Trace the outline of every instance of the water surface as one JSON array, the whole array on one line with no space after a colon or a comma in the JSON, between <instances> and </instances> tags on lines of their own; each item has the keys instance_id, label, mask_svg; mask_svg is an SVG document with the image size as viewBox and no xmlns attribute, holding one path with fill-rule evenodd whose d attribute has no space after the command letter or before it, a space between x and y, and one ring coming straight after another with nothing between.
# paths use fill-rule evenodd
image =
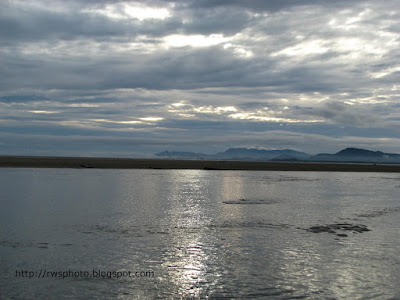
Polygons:
<instances>
[{"instance_id":1,"label":"water surface","mask_svg":"<svg viewBox=\"0 0 400 300\"><path fill-rule=\"evenodd\" d=\"M177 170L22 169L2 168L0 172L0 299L65 299L116 299L245 298L378 299L400 298L400 228L400 174L380 173L292 172ZM94 278L94 270L108 272L149 272L147 277ZM41 278L45 272L88 272L88 277L70 276L63 279L46 275ZM32 279L22 275L20 271L36 272ZM369 230L354 230L361 227Z\"/></svg>"}]
</instances>

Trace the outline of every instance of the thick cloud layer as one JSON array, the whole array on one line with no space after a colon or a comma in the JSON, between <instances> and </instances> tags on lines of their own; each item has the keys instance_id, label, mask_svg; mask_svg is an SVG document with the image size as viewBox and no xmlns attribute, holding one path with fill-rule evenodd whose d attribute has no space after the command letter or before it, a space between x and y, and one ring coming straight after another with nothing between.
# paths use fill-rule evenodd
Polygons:
<instances>
[{"instance_id":1,"label":"thick cloud layer","mask_svg":"<svg viewBox=\"0 0 400 300\"><path fill-rule=\"evenodd\" d=\"M125 156L153 153L163 150L183 150L213 152L236 146L288 147L310 152L333 152L347 146L354 146L400 153L400 87L399 83L400 9L398 1L263 1L259 0L241 1L168 1L158 0L142 2L124 1L89 1L9 0L1 3L0 22L0 154L108 155Z\"/></svg>"}]
</instances>

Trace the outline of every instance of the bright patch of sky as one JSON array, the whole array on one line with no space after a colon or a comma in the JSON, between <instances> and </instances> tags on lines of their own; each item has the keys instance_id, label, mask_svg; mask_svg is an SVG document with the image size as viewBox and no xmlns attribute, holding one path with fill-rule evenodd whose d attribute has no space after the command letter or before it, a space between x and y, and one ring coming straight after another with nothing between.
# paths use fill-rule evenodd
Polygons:
<instances>
[{"instance_id":1,"label":"bright patch of sky","mask_svg":"<svg viewBox=\"0 0 400 300\"><path fill-rule=\"evenodd\" d=\"M148 19L164 19L170 17L170 11L166 8L159 8L149 7L140 2L135 2L123 1L125 2L120 2L108 4L103 8L99 9L92 9L84 10L84 12L91 13L96 13L101 14L109 18L120 19L137 19L141 21Z\"/></svg>"},{"instance_id":2,"label":"bright patch of sky","mask_svg":"<svg viewBox=\"0 0 400 300\"><path fill-rule=\"evenodd\" d=\"M213 34L208 36L200 35L183 35L175 34L164 37L164 41L166 46L175 47L182 47L186 46L199 47L207 47L217 45L225 42L229 40L228 38L224 38L221 34Z\"/></svg>"}]
</instances>

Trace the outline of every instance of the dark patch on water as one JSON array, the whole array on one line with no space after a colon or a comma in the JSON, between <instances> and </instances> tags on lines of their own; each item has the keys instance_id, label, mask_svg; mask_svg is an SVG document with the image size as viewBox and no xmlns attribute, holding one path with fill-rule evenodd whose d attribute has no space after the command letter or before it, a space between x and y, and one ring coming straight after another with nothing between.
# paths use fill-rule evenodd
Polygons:
<instances>
[{"instance_id":1,"label":"dark patch on water","mask_svg":"<svg viewBox=\"0 0 400 300\"><path fill-rule=\"evenodd\" d=\"M275 199L241 199L237 200L223 201L222 203L226 204L245 205L254 205L265 204L263 205L278 203L279 201Z\"/></svg>"},{"instance_id":2,"label":"dark patch on water","mask_svg":"<svg viewBox=\"0 0 400 300\"><path fill-rule=\"evenodd\" d=\"M348 234L341 233L337 233L338 230L340 232L347 231L355 233L361 233L366 232L371 230L369 229L368 229L366 225L359 224L341 223L333 223L335 224L321 225L313 226L305 230L309 232L315 233L319 233L324 232L336 234L337 236L346 237L347 235Z\"/></svg>"},{"instance_id":3,"label":"dark patch on water","mask_svg":"<svg viewBox=\"0 0 400 300\"><path fill-rule=\"evenodd\" d=\"M37 244L37 248L46 249L48 249L48 243L44 242L41 242Z\"/></svg>"}]
</instances>

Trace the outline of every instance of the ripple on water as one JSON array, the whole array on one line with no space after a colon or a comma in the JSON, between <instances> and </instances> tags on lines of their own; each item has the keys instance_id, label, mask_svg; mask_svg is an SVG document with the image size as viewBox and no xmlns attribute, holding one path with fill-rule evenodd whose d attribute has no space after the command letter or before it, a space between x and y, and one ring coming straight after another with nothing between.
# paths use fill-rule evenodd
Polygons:
<instances>
[{"instance_id":1,"label":"ripple on water","mask_svg":"<svg viewBox=\"0 0 400 300\"><path fill-rule=\"evenodd\" d=\"M22 241L5 240L1 240L0 242L0 246L14 248L31 248L48 249L50 245L49 243L45 242L39 242L37 243L32 241L28 241L20 242Z\"/></svg>"},{"instance_id":2,"label":"ripple on water","mask_svg":"<svg viewBox=\"0 0 400 300\"><path fill-rule=\"evenodd\" d=\"M358 217L367 218L371 218L380 216L392 213L400 212L400 207L389 207L379 210L372 211L365 213L361 214L357 214Z\"/></svg>"},{"instance_id":3,"label":"ripple on water","mask_svg":"<svg viewBox=\"0 0 400 300\"><path fill-rule=\"evenodd\" d=\"M81 233L90 235L103 234L112 234L118 237L142 237L148 234L155 234L166 235L170 233L168 228L164 226L150 225L142 225L124 226L120 226L102 225L96 224L98 225L86 225L76 226Z\"/></svg>"},{"instance_id":4,"label":"ripple on water","mask_svg":"<svg viewBox=\"0 0 400 300\"><path fill-rule=\"evenodd\" d=\"M274 204L279 202L279 200L275 199L238 199L240 200L235 200L223 201L222 203L226 204L243 205L263 205Z\"/></svg>"},{"instance_id":5,"label":"ripple on water","mask_svg":"<svg viewBox=\"0 0 400 300\"><path fill-rule=\"evenodd\" d=\"M294 225L286 224L282 224L272 223L261 221L227 221L225 222L221 222L223 223L209 225L210 228L262 228L269 228L274 229L289 228L293 226Z\"/></svg>"}]
</instances>

